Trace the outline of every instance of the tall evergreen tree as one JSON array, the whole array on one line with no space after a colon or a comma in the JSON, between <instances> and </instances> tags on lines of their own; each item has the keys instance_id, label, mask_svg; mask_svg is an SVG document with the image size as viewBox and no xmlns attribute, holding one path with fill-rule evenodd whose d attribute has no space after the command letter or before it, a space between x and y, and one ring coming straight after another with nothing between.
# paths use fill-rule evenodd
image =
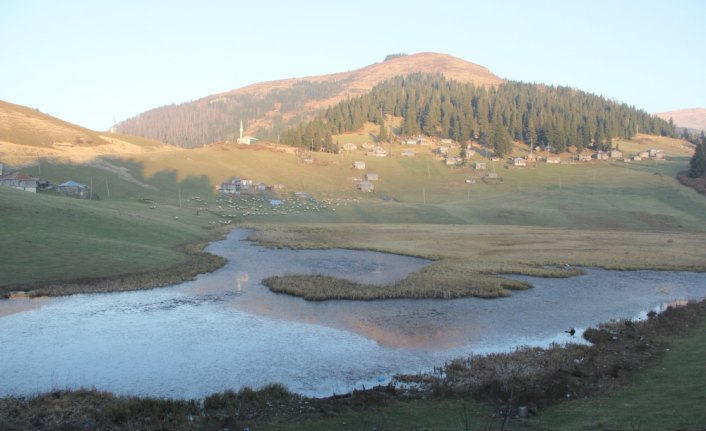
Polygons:
<instances>
[{"instance_id":1,"label":"tall evergreen tree","mask_svg":"<svg viewBox=\"0 0 706 431\"><path fill-rule=\"evenodd\" d=\"M706 140L702 139L700 143L696 146L694 155L692 157L690 164L689 177L694 178L702 177L706 172Z\"/></svg>"}]
</instances>

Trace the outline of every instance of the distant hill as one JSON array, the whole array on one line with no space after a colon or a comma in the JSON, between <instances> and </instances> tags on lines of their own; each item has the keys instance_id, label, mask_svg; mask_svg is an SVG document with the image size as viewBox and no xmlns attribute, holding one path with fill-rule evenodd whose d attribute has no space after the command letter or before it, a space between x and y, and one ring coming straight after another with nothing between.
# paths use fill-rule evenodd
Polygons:
<instances>
[{"instance_id":1,"label":"distant hill","mask_svg":"<svg viewBox=\"0 0 706 431\"><path fill-rule=\"evenodd\" d=\"M31 164L39 158L61 159L76 162L81 162L91 160L100 155L122 155L156 151L168 148L164 144L144 138L93 131L48 115L27 107L6 102L0 100L0 162L15 165Z\"/></svg>"},{"instance_id":2,"label":"distant hill","mask_svg":"<svg viewBox=\"0 0 706 431\"><path fill-rule=\"evenodd\" d=\"M280 80L255 84L235 90L209 96L192 102L161 107L148 111L117 125L118 130L123 133L153 138L169 144L185 147L196 147L219 141L235 141L239 132L239 123L242 118L245 124L245 134L275 140L279 134L290 127L310 118L318 110L335 104L343 100L367 94L376 84L397 76L406 76L414 73L433 74L440 73L450 80L482 86L502 84L503 80L483 67L446 54L430 53L420 53L412 55L393 56L385 61L356 70L328 75Z\"/></svg>"},{"instance_id":3,"label":"distant hill","mask_svg":"<svg viewBox=\"0 0 706 431\"><path fill-rule=\"evenodd\" d=\"M668 120L671 118L676 126L695 130L699 131L706 130L706 108L690 108L686 109L683 109L659 113L655 114L663 119Z\"/></svg>"}]
</instances>

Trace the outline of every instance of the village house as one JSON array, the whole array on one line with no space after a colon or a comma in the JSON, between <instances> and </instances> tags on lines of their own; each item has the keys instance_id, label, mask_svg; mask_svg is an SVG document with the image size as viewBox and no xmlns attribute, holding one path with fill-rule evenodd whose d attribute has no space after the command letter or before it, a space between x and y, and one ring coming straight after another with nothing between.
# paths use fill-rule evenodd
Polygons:
<instances>
[{"instance_id":1,"label":"village house","mask_svg":"<svg viewBox=\"0 0 706 431\"><path fill-rule=\"evenodd\" d=\"M611 150L609 153L609 158L612 159L620 159L624 158L623 152L619 150Z\"/></svg>"},{"instance_id":2,"label":"village house","mask_svg":"<svg viewBox=\"0 0 706 431\"><path fill-rule=\"evenodd\" d=\"M549 164L559 164L561 160L560 161L560 156L556 155L548 155L546 158L546 163Z\"/></svg>"},{"instance_id":3,"label":"village house","mask_svg":"<svg viewBox=\"0 0 706 431\"><path fill-rule=\"evenodd\" d=\"M643 158L639 155L633 155L632 158L633 161L641 161L642 159Z\"/></svg>"},{"instance_id":4,"label":"village house","mask_svg":"<svg viewBox=\"0 0 706 431\"><path fill-rule=\"evenodd\" d=\"M57 193L61 194L65 196L81 198L90 198L90 191L89 187L83 184L73 181L68 181L64 183L59 185L58 185L56 189Z\"/></svg>"},{"instance_id":5,"label":"village house","mask_svg":"<svg viewBox=\"0 0 706 431\"><path fill-rule=\"evenodd\" d=\"M0 186L9 187L16 189L33 193L36 193L38 187L39 179L19 172L14 172L4 175L3 176L0 171Z\"/></svg>"},{"instance_id":6,"label":"village house","mask_svg":"<svg viewBox=\"0 0 706 431\"><path fill-rule=\"evenodd\" d=\"M592 157L590 153L582 153L578 155L578 160L581 161L585 162L590 161Z\"/></svg>"},{"instance_id":7,"label":"village house","mask_svg":"<svg viewBox=\"0 0 706 431\"><path fill-rule=\"evenodd\" d=\"M371 182L374 181L378 181L379 177L380 176L376 173L369 172L364 175L364 180L367 181Z\"/></svg>"},{"instance_id":8,"label":"village house","mask_svg":"<svg viewBox=\"0 0 706 431\"><path fill-rule=\"evenodd\" d=\"M646 159L650 158L650 154L649 151L642 151L638 153L638 156L642 158L642 159Z\"/></svg>"},{"instance_id":9,"label":"village house","mask_svg":"<svg viewBox=\"0 0 706 431\"><path fill-rule=\"evenodd\" d=\"M374 185L372 182L368 181L362 181L357 184L357 190L363 192L373 192L374 190Z\"/></svg>"},{"instance_id":10,"label":"village house","mask_svg":"<svg viewBox=\"0 0 706 431\"><path fill-rule=\"evenodd\" d=\"M594 156L598 160L608 160L609 157L607 152L602 151L597 151Z\"/></svg>"},{"instance_id":11,"label":"village house","mask_svg":"<svg viewBox=\"0 0 706 431\"><path fill-rule=\"evenodd\" d=\"M454 166L458 165L462 163L462 160L459 158L452 156L448 157L447 157L445 161L446 166Z\"/></svg>"},{"instance_id":12,"label":"village house","mask_svg":"<svg viewBox=\"0 0 706 431\"><path fill-rule=\"evenodd\" d=\"M475 162L473 166L474 169L477 170L486 170L487 168L487 166L485 162Z\"/></svg>"},{"instance_id":13,"label":"village house","mask_svg":"<svg viewBox=\"0 0 706 431\"><path fill-rule=\"evenodd\" d=\"M531 152L525 156L526 161L529 162L535 162L536 160L536 154L532 152Z\"/></svg>"},{"instance_id":14,"label":"village house","mask_svg":"<svg viewBox=\"0 0 706 431\"><path fill-rule=\"evenodd\" d=\"M412 150L404 150L401 152L401 156L404 157L413 157L415 156L415 152Z\"/></svg>"},{"instance_id":15,"label":"village house","mask_svg":"<svg viewBox=\"0 0 706 431\"><path fill-rule=\"evenodd\" d=\"M666 158L666 154L665 156L664 150L658 149L650 149L649 152L649 156L651 159L660 160L665 160Z\"/></svg>"},{"instance_id":16,"label":"village house","mask_svg":"<svg viewBox=\"0 0 706 431\"><path fill-rule=\"evenodd\" d=\"M365 161L354 161L353 164L353 169L360 170L365 170L366 166Z\"/></svg>"},{"instance_id":17,"label":"village house","mask_svg":"<svg viewBox=\"0 0 706 431\"><path fill-rule=\"evenodd\" d=\"M525 159L521 157L516 157L518 158L513 159L513 166L516 167L526 167L526 161Z\"/></svg>"},{"instance_id":18,"label":"village house","mask_svg":"<svg viewBox=\"0 0 706 431\"><path fill-rule=\"evenodd\" d=\"M433 150L433 152L437 154L444 155L448 154L449 150L449 147L447 146L440 146Z\"/></svg>"},{"instance_id":19,"label":"village house","mask_svg":"<svg viewBox=\"0 0 706 431\"><path fill-rule=\"evenodd\" d=\"M368 151L367 154L368 156L379 157L387 157L387 151L382 147L376 146L372 151Z\"/></svg>"}]
</instances>

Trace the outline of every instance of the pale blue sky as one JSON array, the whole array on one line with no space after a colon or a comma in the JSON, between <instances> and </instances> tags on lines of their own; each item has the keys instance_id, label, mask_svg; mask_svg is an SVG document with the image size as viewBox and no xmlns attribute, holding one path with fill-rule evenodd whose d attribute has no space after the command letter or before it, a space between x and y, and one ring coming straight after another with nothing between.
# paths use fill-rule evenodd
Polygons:
<instances>
[{"instance_id":1,"label":"pale blue sky","mask_svg":"<svg viewBox=\"0 0 706 431\"><path fill-rule=\"evenodd\" d=\"M308 0L158 1L0 0L0 100L28 106L95 130L107 130L112 123L165 104L179 103L269 80L325 74L357 69L381 60L389 53L443 52L487 67L501 77L513 80L570 86L619 100L652 113L688 107L706 107L706 0L642 1L462 1L446 0L424 1L359 1Z\"/></svg>"}]
</instances>

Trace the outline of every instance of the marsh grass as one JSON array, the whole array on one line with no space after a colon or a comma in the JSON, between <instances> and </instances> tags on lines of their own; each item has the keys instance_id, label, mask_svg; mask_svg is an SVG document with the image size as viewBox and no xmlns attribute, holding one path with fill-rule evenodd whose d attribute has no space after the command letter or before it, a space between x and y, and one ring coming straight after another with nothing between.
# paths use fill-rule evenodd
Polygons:
<instances>
[{"instance_id":1,"label":"marsh grass","mask_svg":"<svg viewBox=\"0 0 706 431\"><path fill-rule=\"evenodd\" d=\"M425 298L452 298L470 296L491 298L507 296L514 290L530 288L530 284L503 277L508 274L542 277L570 277L582 274L581 267L594 267L616 270L636 270L640 269L706 271L706 251L702 245L706 240L706 235L697 233L661 232L644 233L604 230L558 229L512 226L420 225L294 224L283 225L250 224L255 230L250 235L251 240L268 247L315 248L342 248L379 251L423 258L434 261L399 282L388 286L365 285L327 276L293 274L269 278L264 283L274 291L300 296L310 300L344 299Z\"/></svg>"},{"instance_id":2,"label":"marsh grass","mask_svg":"<svg viewBox=\"0 0 706 431\"><path fill-rule=\"evenodd\" d=\"M263 280L263 284L270 288L273 292L290 294L314 301L341 299L354 300L396 299L402 298L415 299L425 298L448 299L472 296L488 298L496 298L510 295L508 290L523 290L531 287L530 283L472 272L464 272L462 267L444 262L435 262L428 266L398 282L390 285L380 285L362 284L334 277L322 275L290 275L269 277Z\"/></svg>"}]
</instances>

